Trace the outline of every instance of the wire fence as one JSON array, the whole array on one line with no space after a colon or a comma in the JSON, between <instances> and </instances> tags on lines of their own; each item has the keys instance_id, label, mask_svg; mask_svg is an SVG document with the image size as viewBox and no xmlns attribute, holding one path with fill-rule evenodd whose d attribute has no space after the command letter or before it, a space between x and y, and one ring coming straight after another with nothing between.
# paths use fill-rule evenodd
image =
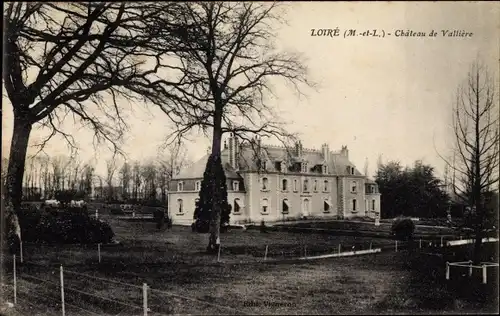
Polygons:
<instances>
[{"instance_id":1,"label":"wire fence","mask_svg":"<svg viewBox=\"0 0 500 316\"><path fill-rule=\"evenodd\" d=\"M20 253L12 258L10 280L11 298L15 305L22 309L30 306L49 315L141 315L160 315L186 313L186 307L199 310L200 306L215 313L244 314L246 313L236 308L159 288L152 287L145 281L140 280L141 276L136 275L140 282L130 283L104 276L98 270L91 274L78 271L77 265L66 264L67 260L74 262L86 258L81 264L85 265L90 261L97 265L106 260L106 247L99 245L65 246L66 252L59 251L61 246L52 247L47 245L39 251L47 256L46 251L50 249L57 254L56 262L35 262L27 259L25 249L21 246ZM337 246L308 244L279 246L267 245L254 249L249 253L261 262L320 257L327 255L352 256L362 254L391 251L396 252L418 249L423 252L433 252L432 249L451 247L455 245L450 239L442 237L431 240L421 240L402 241L394 240L344 243ZM216 259L218 263L225 261L226 256L231 257L231 249L221 247ZM88 252L95 253L89 257ZM75 249L74 255L70 250ZM82 249L89 250L82 253ZM41 246L33 244L31 246Z\"/></svg>"},{"instance_id":2,"label":"wire fence","mask_svg":"<svg viewBox=\"0 0 500 316\"><path fill-rule=\"evenodd\" d=\"M11 294L5 297L12 300L15 306L23 310L27 307L34 308L41 315L121 315L166 315L174 313L185 312L186 305L181 302L197 302L196 308L203 306L212 308L216 314L223 312L233 315L246 314L238 309L161 289L151 288L147 283L135 284L125 282L102 276L98 276L66 269L61 264L59 269L26 260L21 264L19 257L14 255L12 259L12 273L10 274ZM33 275L37 272L30 271L30 267L45 268L37 270L41 275Z\"/></svg>"}]
</instances>

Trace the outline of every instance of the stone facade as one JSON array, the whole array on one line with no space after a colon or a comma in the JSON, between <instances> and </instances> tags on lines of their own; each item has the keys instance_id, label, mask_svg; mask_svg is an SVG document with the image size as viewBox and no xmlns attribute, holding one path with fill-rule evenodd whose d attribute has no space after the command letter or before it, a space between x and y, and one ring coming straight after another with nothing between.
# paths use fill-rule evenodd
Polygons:
<instances>
[{"instance_id":1,"label":"stone facade","mask_svg":"<svg viewBox=\"0 0 500 316\"><path fill-rule=\"evenodd\" d=\"M263 146L258 138L252 144L240 145L236 138L230 137L221 153L223 164L227 179L228 200L232 205L232 212L230 218L232 224L262 221L271 222L295 218L328 218L362 216L377 217L380 211L380 196L376 184L362 175L348 159L348 151L345 145L339 152L331 152L325 143L320 150L303 148L299 141L293 149L274 146ZM171 181L168 202L168 210L174 224L189 225L193 222L193 214L208 156L207 155L191 166L182 171Z\"/></svg>"}]
</instances>

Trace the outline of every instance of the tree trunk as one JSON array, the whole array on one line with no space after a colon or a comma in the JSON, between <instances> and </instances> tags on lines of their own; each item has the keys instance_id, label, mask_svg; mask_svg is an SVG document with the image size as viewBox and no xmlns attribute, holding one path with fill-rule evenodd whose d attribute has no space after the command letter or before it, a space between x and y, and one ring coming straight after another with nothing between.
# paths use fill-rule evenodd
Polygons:
<instances>
[{"instance_id":1,"label":"tree trunk","mask_svg":"<svg viewBox=\"0 0 500 316\"><path fill-rule=\"evenodd\" d=\"M7 215L7 225L9 248L12 253L17 253L21 237L21 231L17 214L20 210L22 198L22 189L25 163L29 139L30 133L32 127L30 123L14 115L14 127L10 150L6 186L6 195L4 196Z\"/></svg>"},{"instance_id":2,"label":"tree trunk","mask_svg":"<svg viewBox=\"0 0 500 316\"><path fill-rule=\"evenodd\" d=\"M211 253L217 253L220 247L220 232L221 212L221 208L220 201L214 199L212 208L210 224L209 234L209 241L207 251ZM214 125L212 145L212 149L211 154L213 157L220 156L221 152L222 132L221 124L222 120L222 113L216 111L214 117ZM221 195L217 191L221 189L219 186L213 185L215 186L210 186L214 189L213 196L217 197Z\"/></svg>"}]
</instances>

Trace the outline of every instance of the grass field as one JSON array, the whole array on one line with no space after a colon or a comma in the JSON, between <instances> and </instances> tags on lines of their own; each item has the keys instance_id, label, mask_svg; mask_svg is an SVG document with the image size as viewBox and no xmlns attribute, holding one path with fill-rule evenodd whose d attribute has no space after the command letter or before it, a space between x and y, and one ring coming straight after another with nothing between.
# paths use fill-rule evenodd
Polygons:
<instances>
[{"instance_id":1,"label":"grass field","mask_svg":"<svg viewBox=\"0 0 500 316\"><path fill-rule=\"evenodd\" d=\"M371 242L373 247L382 246L393 241L379 238L375 239L324 235L234 230L222 235L221 263L204 253L208 235L191 233L189 227L175 227L170 230L157 230L154 223L121 221L110 218L109 220L122 246L102 246L102 263L98 263L97 246L82 247L77 245L53 246L26 245L24 258L26 262L18 267L18 305L7 313L11 315L60 315L59 265L63 263L65 271L65 294L67 315L88 315L92 312L99 315L137 315L142 313L142 283L147 283L150 288L148 300L152 315L169 314L317 314L426 313L470 313L491 312L493 307L484 305L478 306L453 298L442 304L430 304L429 298L450 297L441 293L447 290L411 270L406 252L382 252L381 254L303 262L262 262L266 244L271 258L280 258L287 255L298 256L306 245L308 252L336 252L340 243L347 249L352 246L365 247ZM7 260L4 267L7 274L6 284L11 284L12 263ZM12 289L2 285L2 297L12 300ZM126 284L113 283L112 279Z\"/></svg>"}]
</instances>

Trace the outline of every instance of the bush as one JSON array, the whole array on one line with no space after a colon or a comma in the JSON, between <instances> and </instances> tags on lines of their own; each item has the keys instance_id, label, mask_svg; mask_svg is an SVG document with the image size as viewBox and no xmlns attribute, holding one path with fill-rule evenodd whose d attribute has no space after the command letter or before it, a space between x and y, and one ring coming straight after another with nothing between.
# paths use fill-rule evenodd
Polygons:
<instances>
[{"instance_id":1,"label":"bush","mask_svg":"<svg viewBox=\"0 0 500 316\"><path fill-rule=\"evenodd\" d=\"M114 234L109 224L88 216L86 209L82 208L68 208L61 212L48 212L31 208L30 209L21 211L19 217L22 235L23 240L34 242L59 243L67 244L76 243L108 243L113 240Z\"/></svg>"},{"instance_id":2,"label":"bush","mask_svg":"<svg viewBox=\"0 0 500 316\"><path fill-rule=\"evenodd\" d=\"M394 220L391 230L391 233L396 239L406 241L410 240L413 238L413 234L415 230L415 225L411 219L403 217L399 217Z\"/></svg>"}]
</instances>

